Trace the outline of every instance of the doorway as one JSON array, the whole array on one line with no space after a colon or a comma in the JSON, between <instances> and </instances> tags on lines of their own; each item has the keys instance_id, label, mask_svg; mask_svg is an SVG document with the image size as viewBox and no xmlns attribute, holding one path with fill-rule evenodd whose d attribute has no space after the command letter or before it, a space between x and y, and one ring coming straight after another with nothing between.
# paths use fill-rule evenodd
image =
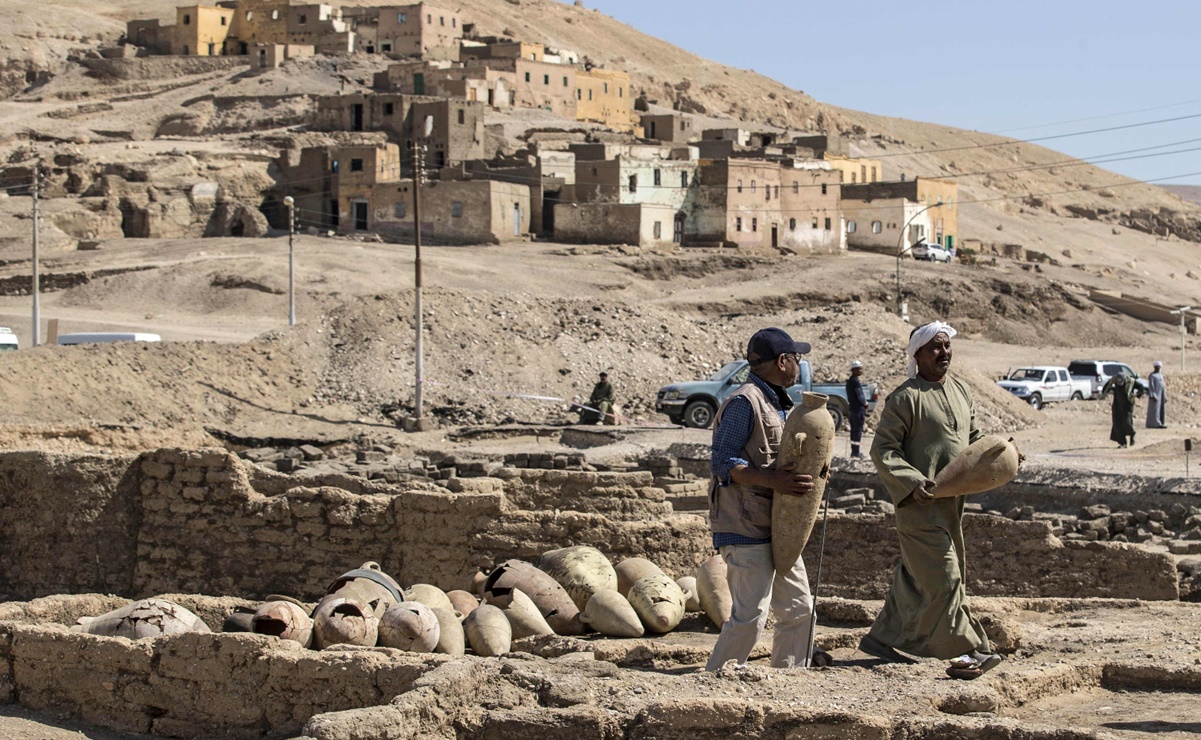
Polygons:
<instances>
[{"instance_id":1,"label":"doorway","mask_svg":"<svg viewBox=\"0 0 1201 740\"><path fill-rule=\"evenodd\" d=\"M351 110L351 131L363 131L363 104L353 104Z\"/></svg>"},{"instance_id":2,"label":"doorway","mask_svg":"<svg viewBox=\"0 0 1201 740\"><path fill-rule=\"evenodd\" d=\"M363 231L369 229L368 218L368 203L365 201L354 201L353 206L354 230Z\"/></svg>"},{"instance_id":3,"label":"doorway","mask_svg":"<svg viewBox=\"0 0 1201 740\"><path fill-rule=\"evenodd\" d=\"M677 213L674 220L673 241L676 244L682 244L683 242L684 227L685 223L685 215L682 213Z\"/></svg>"},{"instance_id":4,"label":"doorway","mask_svg":"<svg viewBox=\"0 0 1201 740\"><path fill-rule=\"evenodd\" d=\"M778 236L779 228L777 224L773 224L771 228L771 245L774 249L779 247L779 240Z\"/></svg>"}]
</instances>

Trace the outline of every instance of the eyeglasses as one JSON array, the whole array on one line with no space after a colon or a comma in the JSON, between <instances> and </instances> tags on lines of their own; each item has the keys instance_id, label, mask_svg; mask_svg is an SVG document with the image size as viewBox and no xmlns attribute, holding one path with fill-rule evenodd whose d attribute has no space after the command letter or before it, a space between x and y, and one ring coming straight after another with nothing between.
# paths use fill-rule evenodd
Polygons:
<instances>
[{"instance_id":1,"label":"eyeglasses","mask_svg":"<svg viewBox=\"0 0 1201 740\"><path fill-rule=\"evenodd\" d=\"M799 365L801 357L801 353L782 353L779 357L792 360Z\"/></svg>"}]
</instances>

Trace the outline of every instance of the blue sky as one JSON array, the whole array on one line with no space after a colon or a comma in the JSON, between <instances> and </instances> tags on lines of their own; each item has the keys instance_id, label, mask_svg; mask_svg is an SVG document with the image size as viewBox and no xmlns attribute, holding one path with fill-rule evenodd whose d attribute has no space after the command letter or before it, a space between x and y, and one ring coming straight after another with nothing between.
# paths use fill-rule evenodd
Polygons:
<instances>
[{"instance_id":1,"label":"blue sky","mask_svg":"<svg viewBox=\"0 0 1201 740\"><path fill-rule=\"evenodd\" d=\"M1201 2L1190 0L1119 2L1115 0L1012 0L1002 3L979 0L818 2L799 0L740 0L731 4L714 0L584 0L586 8L595 8L643 31L728 66L753 69L832 105L1029 139L1194 115L1198 118L1054 140L1043 145L1079 158L1199 139L1137 155L1143 158L1099 165L1142 180L1201 171ZM1171 184L1201 184L1201 174L1170 180ZM1151 158L1142 155L1186 149L1196 150Z\"/></svg>"}]
</instances>

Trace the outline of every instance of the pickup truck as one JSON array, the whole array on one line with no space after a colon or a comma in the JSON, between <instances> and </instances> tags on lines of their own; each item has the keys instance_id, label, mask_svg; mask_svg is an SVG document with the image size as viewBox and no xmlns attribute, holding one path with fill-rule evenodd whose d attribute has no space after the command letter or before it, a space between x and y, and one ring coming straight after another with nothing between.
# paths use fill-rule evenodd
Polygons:
<instances>
[{"instance_id":1,"label":"pickup truck","mask_svg":"<svg viewBox=\"0 0 1201 740\"><path fill-rule=\"evenodd\" d=\"M1066 368L1051 366L1020 367L1010 372L1004 380L997 381L999 386L1009 391L1019 398L1026 401L1036 409L1040 409L1048 403L1071 400L1080 400L1090 396L1092 392L1091 383L1086 379L1073 379Z\"/></svg>"},{"instance_id":2,"label":"pickup truck","mask_svg":"<svg viewBox=\"0 0 1201 740\"><path fill-rule=\"evenodd\" d=\"M708 428L713 422L718 407L726 397L744 383L750 371L748 363L743 359L729 363L705 380L676 383L661 387L656 396L656 411L667 415L673 423L695 428ZM835 421L835 429L839 429L850 412L844 383L813 383L811 364L806 360L800 360L801 371L798 383L787 389L790 397L799 405L803 391L817 392L831 397L826 407ZM878 389L875 383L863 383L868 397L868 412L872 412L878 399Z\"/></svg>"}]
</instances>

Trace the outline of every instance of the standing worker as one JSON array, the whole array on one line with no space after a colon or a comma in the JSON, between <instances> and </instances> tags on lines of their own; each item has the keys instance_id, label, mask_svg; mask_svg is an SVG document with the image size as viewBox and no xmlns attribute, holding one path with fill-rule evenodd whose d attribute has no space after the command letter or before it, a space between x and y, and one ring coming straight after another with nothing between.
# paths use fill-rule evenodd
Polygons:
<instances>
[{"instance_id":1,"label":"standing worker","mask_svg":"<svg viewBox=\"0 0 1201 740\"><path fill-rule=\"evenodd\" d=\"M851 458L861 458L860 444L867 413L867 399L865 390L860 380L863 370L862 362L853 361L850 366L851 375L846 382L846 395L848 400L851 449Z\"/></svg>"},{"instance_id":2,"label":"standing worker","mask_svg":"<svg viewBox=\"0 0 1201 740\"><path fill-rule=\"evenodd\" d=\"M1165 428L1166 385L1162 371L1163 362L1157 360L1153 364L1153 370L1148 379L1148 402L1146 428Z\"/></svg>"},{"instance_id":3,"label":"standing worker","mask_svg":"<svg viewBox=\"0 0 1201 740\"><path fill-rule=\"evenodd\" d=\"M1135 440L1135 431L1133 423L1133 411L1136 395L1136 387L1132 377L1120 372L1108 380L1102 390L1102 397L1112 392L1113 396L1111 411L1111 440L1118 443L1120 448L1133 447Z\"/></svg>"},{"instance_id":4,"label":"standing worker","mask_svg":"<svg viewBox=\"0 0 1201 740\"><path fill-rule=\"evenodd\" d=\"M976 426L973 398L967 384L948 374L952 357L951 340L957 331L941 321L915 328L909 337L909 379L889 395L877 426L870 455L894 505L901 555L885 605L859 647L863 652L890 662L915 663L900 652L952 661L946 672L954 678L973 679L1002 662L1002 656L993 652L983 627L968 607L965 594L966 563L962 521L965 497L934 498L934 476L971 443L983 436Z\"/></svg>"},{"instance_id":5,"label":"standing worker","mask_svg":"<svg viewBox=\"0 0 1201 740\"><path fill-rule=\"evenodd\" d=\"M751 368L746 381L723 402L717 413L713 434L709 510L714 546L725 562L732 601L731 615L723 626L705 670L718 671L729 659L744 665L765 627L769 606L776 614L771 663L774 668L805 667L809 649L809 626L813 608L806 569L802 557L787 574L778 574L774 568L771 536L773 495L813 495L813 476L794 473L794 468L775 468L787 413L793 404L785 389L796 383L800 372L800 356L810 351L809 343L795 341L780 328L766 328L755 333L749 341L746 358ZM833 659L825 651L814 651L813 665L829 666Z\"/></svg>"}]
</instances>

